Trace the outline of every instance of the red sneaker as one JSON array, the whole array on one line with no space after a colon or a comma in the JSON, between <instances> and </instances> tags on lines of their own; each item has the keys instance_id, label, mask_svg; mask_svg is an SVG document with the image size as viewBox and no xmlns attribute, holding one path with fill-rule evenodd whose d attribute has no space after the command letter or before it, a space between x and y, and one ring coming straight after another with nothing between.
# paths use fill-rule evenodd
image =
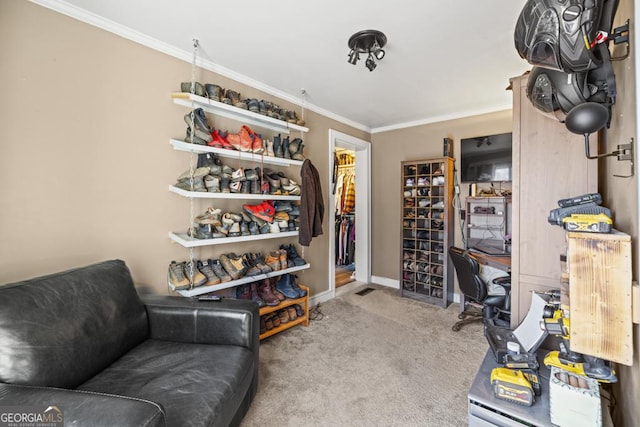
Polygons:
<instances>
[{"instance_id":1,"label":"red sneaker","mask_svg":"<svg viewBox=\"0 0 640 427\"><path fill-rule=\"evenodd\" d=\"M220 133L216 128L211 134L212 138L212 141L207 144L211 146L219 148L230 149L234 149L232 145L228 142L226 138L222 135Z\"/></svg>"},{"instance_id":2,"label":"red sneaker","mask_svg":"<svg viewBox=\"0 0 640 427\"><path fill-rule=\"evenodd\" d=\"M251 144L251 151L255 153L262 153L264 150L263 146L263 142L260 136L252 130L252 129L245 125L241 126L248 134L251 139L252 143Z\"/></svg>"},{"instance_id":3,"label":"red sneaker","mask_svg":"<svg viewBox=\"0 0 640 427\"><path fill-rule=\"evenodd\" d=\"M245 152L249 152L252 151L253 143L251 136L244 125L237 134L228 134L227 141L237 150Z\"/></svg>"},{"instance_id":4,"label":"red sneaker","mask_svg":"<svg viewBox=\"0 0 640 427\"><path fill-rule=\"evenodd\" d=\"M265 221L271 223L273 220L275 213L275 208L272 204L267 201L265 201L258 205L253 205L243 204L243 210L249 214L257 218Z\"/></svg>"}]
</instances>

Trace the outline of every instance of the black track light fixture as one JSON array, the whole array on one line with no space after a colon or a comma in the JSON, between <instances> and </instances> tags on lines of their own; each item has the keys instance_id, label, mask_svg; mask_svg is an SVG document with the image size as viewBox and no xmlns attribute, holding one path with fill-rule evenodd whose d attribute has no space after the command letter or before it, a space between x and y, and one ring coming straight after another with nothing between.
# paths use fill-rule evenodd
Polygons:
<instances>
[{"instance_id":1,"label":"black track light fixture","mask_svg":"<svg viewBox=\"0 0 640 427\"><path fill-rule=\"evenodd\" d=\"M354 66L360 58L360 53L368 54L364 65L372 72L377 66L376 60L381 60L385 57L385 52L382 48L387 44L387 37L381 32L376 30L364 30L356 33L351 36L348 41L348 46L351 50L348 56L348 62Z\"/></svg>"}]
</instances>

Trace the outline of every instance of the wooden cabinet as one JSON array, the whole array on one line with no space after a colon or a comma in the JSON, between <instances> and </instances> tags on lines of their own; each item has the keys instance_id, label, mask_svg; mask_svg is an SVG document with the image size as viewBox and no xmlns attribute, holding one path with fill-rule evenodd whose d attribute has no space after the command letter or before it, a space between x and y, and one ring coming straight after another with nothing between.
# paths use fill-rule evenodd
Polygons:
<instances>
[{"instance_id":1,"label":"wooden cabinet","mask_svg":"<svg viewBox=\"0 0 640 427\"><path fill-rule=\"evenodd\" d=\"M512 274L512 326L517 325L526 314L530 303L530 291L560 288L561 263L560 256L566 253L565 231L560 227L548 223L547 218L550 210L557 207L557 200L597 191L597 161L585 158L583 137L569 132L562 123L545 116L533 107L526 95L527 75L512 79L513 95L513 165Z\"/></svg>"},{"instance_id":2,"label":"wooden cabinet","mask_svg":"<svg viewBox=\"0 0 640 427\"><path fill-rule=\"evenodd\" d=\"M417 161L406 161L401 164L402 175L401 202L402 231L401 242L401 278L400 295L446 307L452 302L453 290L453 269L448 268L447 248L453 243L453 183L454 159L446 157Z\"/></svg>"}]
</instances>

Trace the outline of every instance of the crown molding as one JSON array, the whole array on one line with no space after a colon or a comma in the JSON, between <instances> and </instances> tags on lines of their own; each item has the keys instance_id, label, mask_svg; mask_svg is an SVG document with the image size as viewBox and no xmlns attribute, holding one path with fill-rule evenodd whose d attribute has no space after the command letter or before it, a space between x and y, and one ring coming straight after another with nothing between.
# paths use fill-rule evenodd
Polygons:
<instances>
[{"instance_id":1,"label":"crown molding","mask_svg":"<svg viewBox=\"0 0 640 427\"><path fill-rule=\"evenodd\" d=\"M501 105L490 107L484 109L472 110L439 116L413 121L391 125L372 128L370 133L373 134L402 129L419 126L451 120L464 118L503 111L512 110L512 105Z\"/></svg>"},{"instance_id":2,"label":"crown molding","mask_svg":"<svg viewBox=\"0 0 640 427\"><path fill-rule=\"evenodd\" d=\"M65 15L95 27L102 29L139 44L189 63L192 61L192 52L186 51L169 44L148 36L140 32L93 13L62 0L30 0L31 2ZM205 59L197 58L195 65L256 89L331 119L365 132L371 133L370 127L346 118L313 104L306 103L302 98L296 97L265 84L261 82Z\"/></svg>"}]
</instances>

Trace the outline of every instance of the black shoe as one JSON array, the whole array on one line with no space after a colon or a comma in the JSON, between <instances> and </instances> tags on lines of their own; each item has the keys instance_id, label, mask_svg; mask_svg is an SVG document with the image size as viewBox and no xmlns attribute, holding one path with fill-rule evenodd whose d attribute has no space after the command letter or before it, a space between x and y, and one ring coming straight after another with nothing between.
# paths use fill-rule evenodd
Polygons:
<instances>
[{"instance_id":1,"label":"black shoe","mask_svg":"<svg viewBox=\"0 0 640 427\"><path fill-rule=\"evenodd\" d=\"M279 134L273 137L273 147L274 153L276 157L283 158L284 156L282 144L281 135Z\"/></svg>"},{"instance_id":2,"label":"black shoe","mask_svg":"<svg viewBox=\"0 0 640 427\"><path fill-rule=\"evenodd\" d=\"M198 155L197 166L198 168L203 167L209 167L209 168L217 166L215 162L216 158L215 154L211 153L199 153Z\"/></svg>"},{"instance_id":3,"label":"black shoe","mask_svg":"<svg viewBox=\"0 0 640 427\"><path fill-rule=\"evenodd\" d=\"M296 311L297 317L301 317L304 316L304 310L301 305L297 304L294 304L293 307L294 307Z\"/></svg>"},{"instance_id":4,"label":"black shoe","mask_svg":"<svg viewBox=\"0 0 640 427\"><path fill-rule=\"evenodd\" d=\"M259 102L257 99L253 98L246 100L246 101L248 108L248 110L254 112L258 113L259 111Z\"/></svg>"},{"instance_id":5,"label":"black shoe","mask_svg":"<svg viewBox=\"0 0 640 427\"><path fill-rule=\"evenodd\" d=\"M261 185L259 180L253 180L249 181L246 181L250 183L250 194L260 194L261 192Z\"/></svg>"},{"instance_id":6,"label":"black shoe","mask_svg":"<svg viewBox=\"0 0 640 427\"><path fill-rule=\"evenodd\" d=\"M276 212L291 212L293 208L292 209L292 205L291 201L283 200L278 200L280 201L276 201L275 206Z\"/></svg>"},{"instance_id":7,"label":"black shoe","mask_svg":"<svg viewBox=\"0 0 640 427\"><path fill-rule=\"evenodd\" d=\"M259 228L256 222L254 221L252 221L248 223L248 227L250 235L258 235L259 233Z\"/></svg>"},{"instance_id":8,"label":"black shoe","mask_svg":"<svg viewBox=\"0 0 640 427\"><path fill-rule=\"evenodd\" d=\"M248 236L251 234L247 222L243 221L241 221L240 224L240 230L241 236Z\"/></svg>"},{"instance_id":9,"label":"black shoe","mask_svg":"<svg viewBox=\"0 0 640 427\"><path fill-rule=\"evenodd\" d=\"M203 131L207 133L211 133L211 129L209 125L205 114L202 108L198 108L194 110L193 109L194 117L194 122L196 127Z\"/></svg>"},{"instance_id":10,"label":"black shoe","mask_svg":"<svg viewBox=\"0 0 640 427\"><path fill-rule=\"evenodd\" d=\"M297 250L293 244L291 244L286 246L281 244L280 249L285 249L287 252L287 259L293 261L295 266L301 266L306 264L306 260L305 260L298 254Z\"/></svg>"},{"instance_id":11,"label":"black shoe","mask_svg":"<svg viewBox=\"0 0 640 427\"><path fill-rule=\"evenodd\" d=\"M282 143L282 149L284 157L284 158L289 159L291 159L291 156L289 150L289 137L287 136L285 136Z\"/></svg>"},{"instance_id":12,"label":"black shoe","mask_svg":"<svg viewBox=\"0 0 640 427\"><path fill-rule=\"evenodd\" d=\"M261 274L262 272L260 268L254 264L249 253L245 253L242 257L242 261L243 263L247 268L246 273L245 271L245 276L255 276Z\"/></svg>"}]
</instances>

